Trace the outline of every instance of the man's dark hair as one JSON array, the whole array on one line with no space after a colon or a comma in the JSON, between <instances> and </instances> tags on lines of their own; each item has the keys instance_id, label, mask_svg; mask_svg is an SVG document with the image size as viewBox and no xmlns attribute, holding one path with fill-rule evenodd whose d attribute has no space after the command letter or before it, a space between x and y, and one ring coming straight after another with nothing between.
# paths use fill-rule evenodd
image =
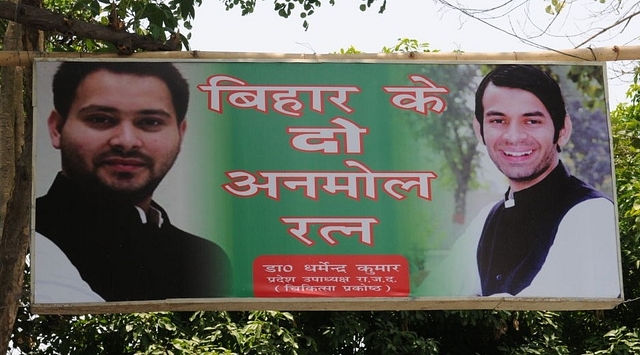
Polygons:
<instances>
[{"instance_id":1,"label":"man's dark hair","mask_svg":"<svg viewBox=\"0 0 640 355\"><path fill-rule=\"evenodd\" d=\"M94 62L62 62L53 78L53 101L55 109L65 121L67 119L71 105L75 98L77 89L81 82L90 74L102 70L118 74L129 74L143 77L150 76L162 80L167 86L171 96L178 123L182 122L186 115L189 98L189 89L188 84L176 67L172 63L164 62L106 62L98 61Z\"/></svg>"},{"instance_id":2,"label":"man's dark hair","mask_svg":"<svg viewBox=\"0 0 640 355\"><path fill-rule=\"evenodd\" d=\"M487 86L491 83L498 87L521 89L529 92L536 96L543 104L551 116L554 126L554 137L553 142L556 143L558 139L560 130L564 127L564 121L566 114L566 110L564 100L558 83L548 74L536 67L529 65L500 65L484 77L479 86L476 92L475 101L475 116L480 125L480 132L484 139L483 124L484 108L482 100Z\"/></svg>"}]
</instances>

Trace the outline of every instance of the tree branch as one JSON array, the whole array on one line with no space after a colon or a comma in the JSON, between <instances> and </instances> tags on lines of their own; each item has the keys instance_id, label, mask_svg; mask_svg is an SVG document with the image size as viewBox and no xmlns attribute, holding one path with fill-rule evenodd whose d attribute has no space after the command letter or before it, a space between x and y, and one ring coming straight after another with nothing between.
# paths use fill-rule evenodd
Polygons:
<instances>
[{"instance_id":1,"label":"tree branch","mask_svg":"<svg viewBox=\"0 0 640 355\"><path fill-rule=\"evenodd\" d=\"M626 22L628 24L631 19L636 16L640 14L640 12L635 12L621 19L620 19L611 25L604 28L575 47L575 48L579 48L604 33L621 24Z\"/></svg>"},{"instance_id":2,"label":"tree branch","mask_svg":"<svg viewBox=\"0 0 640 355\"><path fill-rule=\"evenodd\" d=\"M8 1L0 1L0 18L16 22L21 24L27 27L45 31L55 31L67 36L74 36L82 38L90 38L105 41L114 44L122 54L131 54L137 49L141 49L149 51L172 51L179 50L179 41L175 41L161 42L150 37L139 35L117 30L104 26L66 17L62 15L49 10L27 5L12 3Z\"/></svg>"}]
</instances>

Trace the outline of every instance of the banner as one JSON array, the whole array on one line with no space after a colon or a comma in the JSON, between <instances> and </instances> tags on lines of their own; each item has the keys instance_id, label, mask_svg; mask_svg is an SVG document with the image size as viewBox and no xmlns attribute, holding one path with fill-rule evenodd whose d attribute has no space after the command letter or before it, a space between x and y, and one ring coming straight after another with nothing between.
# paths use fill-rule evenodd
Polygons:
<instances>
[{"instance_id":1,"label":"banner","mask_svg":"<svg viewBox=\"0 0 640 355\"><path fill-rule=\"evenodd\" d=\"M604 64L570 64L375 62L184 61L176 62L37 60L35 66L35 192L32 251L32 300L36 311L65 312L183 309L406 309L473 308L549 309L610 308L623 301Z\"/></svg>"}]
</instances>

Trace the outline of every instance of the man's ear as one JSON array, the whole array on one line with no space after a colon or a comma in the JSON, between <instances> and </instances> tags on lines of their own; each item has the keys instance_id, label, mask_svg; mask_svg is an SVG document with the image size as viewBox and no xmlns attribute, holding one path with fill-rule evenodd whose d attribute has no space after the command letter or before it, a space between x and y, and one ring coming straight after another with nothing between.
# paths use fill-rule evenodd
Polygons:
<instances>
[{"instance_id":1,"label":"man's ear","mask_svg":"<svg viewBox=\"0 0 640 355\"><path fill-rule=\"evenodd\" d=\"M186 118L182 120L179 125L179 130L180 138L182 139L186 131L187 127L187 122Z\"/></svg>"},{"instance_id":2,"label":"man's ear","mask_svg":"<svg viewBox=\"0 0 640 355\"><path fill-rule=\"evenodd\" d=\"M474 117L472 122L475 135L476 135L476 137L480 143L485 144L482 132L482 129L478 120Z\"/></svg>"},{"instance_id":3,"label":"man's ear","mask_svg":"<svg viewBox=\"0 0 640 355\"><path fill-rule=\"evenodd\" d=\"M178 151L181 151L182 147L182 143L185 132L186 132L187 126L186 118L185 117L178 125L179 139Z\"/></svg>"},{"instance_id":4,"label":"man's ear","mask_svg":"<svg viewBox=\"0 0 640 355\"><path fill-rule=\"evenodd\" d=\"M64 124L64 120L61 116L57 111L52 111L47 121L49 133L51 140L52 146L57 149L60 149L61 133Z\"/></svg>"},{"instance_id":5,"label":"man's ear","mask_svg":"<svg viewBox=\"0 0 640 355\"><path fill-rule=\"evenodd\" d=\"M559 131L557 143L559 147L564 147L568 142L570 138L572 131L572 124L570 116L568 114L565 116L564 123L564 127Z\"/></svg>"}]
</instances>

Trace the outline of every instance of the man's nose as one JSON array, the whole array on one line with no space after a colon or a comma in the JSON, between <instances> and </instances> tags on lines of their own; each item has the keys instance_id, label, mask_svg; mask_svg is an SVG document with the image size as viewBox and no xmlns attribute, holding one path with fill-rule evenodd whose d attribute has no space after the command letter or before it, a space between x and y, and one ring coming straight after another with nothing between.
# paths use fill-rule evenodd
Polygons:
<instances>
[{"instance_id":1,"label":"man's nose","mask_svg":"<svg viewBox=\"0 0 640 355\"><path fill-rule=\"evenodd\" d=\"M522 125L515 123L510 123L507 127L502 137L509 142L516 143L526 138L527 134L525 129Z\"/></svg>"},{"instance_id":2,"label":"man's nose","mask_svg":"<svg viewBox=\"0 0 640 355\"><path fill-rule=\"evenodd\" d=\"M131 124L127 123L122 123L114 128L113 133L109 141L110 146L118 147L126 151L138 149L142 144L141 138L139 136L139 131L136 127Z\"/></svg>"}]
</instances>

